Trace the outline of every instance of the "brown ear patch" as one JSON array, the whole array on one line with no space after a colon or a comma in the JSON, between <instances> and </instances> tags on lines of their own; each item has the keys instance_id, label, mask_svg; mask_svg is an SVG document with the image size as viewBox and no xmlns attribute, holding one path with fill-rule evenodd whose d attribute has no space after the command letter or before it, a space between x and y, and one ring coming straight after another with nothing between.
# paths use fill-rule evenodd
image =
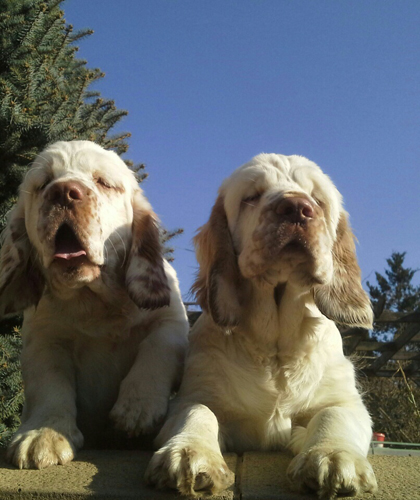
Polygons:
<instances>
[{"instance_id":1,"label":"brown ear patch","mask_svg":"<svg viewBox=\"0 0 420 500\"><path fill-rule=\"evenodd\" d=\"M0 317L15 314L22 311L27 308L38 303L43 293L45 284L45 280L27 235L25 225L25 221L22 215L23 211L20 207L15 207L11 213L8 225L5 230L5 236L0 255Z\"/></svg>"},{"instance_id":2,"label":"brown ear patch","mask_svg":"<svg viewBox=\"0 0 420 500\"><path fill-rule=\"evenodd\" d=\"M203 309L210 313L215 323L226 328L234 327L239 323L248 287L245 279L240 272L224 208L224 199L219 196L213 208L208 222L200 228L194 239L194 244L196 248L197 259L200 265L196 280L192 287L198 302Z\"/></svg>"},{"instance_id":3,"label":"brown ear patch","mask_svg":"<svg viewBox=\"0 0 420 500\"><path fill-rule=\"evenodd\" d=\"M139 308L148 309L155 309L170 305L170 289L164 268L164 263L157 219L154 213L150 211L146 211L135 207L132 232L132 245L126 273L126 286L130 297Z\"/></svg>"},{"instance_id":4,"label":"brown ear patch","mask_svg":"<svg viewBox=\"0 0 420 500\"><path fill-rule=\"evenodd\" d=\"M366 328L372 328L373 315L370 300L367 294L363 289L361 283L361 273L357 260L353 234L349 226L346 214L342 213L338 224L336 240L333 249L333 264L334 268L332 281L328 284L315 287L314 292L314 297L316 304L322 313L329 318L339 323Z\"/></svg>"}]
</instances>

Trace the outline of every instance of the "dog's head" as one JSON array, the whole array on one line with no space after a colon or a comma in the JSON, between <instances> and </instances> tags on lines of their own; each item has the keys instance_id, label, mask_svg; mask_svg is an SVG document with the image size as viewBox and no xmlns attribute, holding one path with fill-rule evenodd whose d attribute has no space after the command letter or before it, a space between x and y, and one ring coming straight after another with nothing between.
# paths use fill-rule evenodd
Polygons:
<instances>
[{"instance_id":1,"label":"dog's head","mask_svg":"<svg viewBox=\"0 0 420 500\"><path fill-rule=\"evenodd\" d=\"M302 290L312 290L316 304L323 314L340 323L370 328L372 321L372 313L369 300L361 285L360 271L356 258L354 240L340 194L330 179L317 165L303 157L271 154L261 154L238 169L223 183L208 223L201 228L195 239L200 270L193 288L202 307L210 312L215 322L226 327L237 325L251 285L264 283L273 287L287 283Z\"/></svg>"},{"instance_id":2,"label":"dog's head","mask_svg":"<svg viewBox=\"0 0 420 500\"><path fill-rule=\"evenodd\" d=\"M169 290L164 271L157 219L137 183L133 174L116 154L88 141L56 142L37 157L20 187L18 202L12 211L3 238L0 266L0 314L12 314L38 302L47 284L53 293L89 286L102 279L104 274L111 275L123 281L132 299L139 307L154 308L169 304Z\"/></svg>"}]
</instances>

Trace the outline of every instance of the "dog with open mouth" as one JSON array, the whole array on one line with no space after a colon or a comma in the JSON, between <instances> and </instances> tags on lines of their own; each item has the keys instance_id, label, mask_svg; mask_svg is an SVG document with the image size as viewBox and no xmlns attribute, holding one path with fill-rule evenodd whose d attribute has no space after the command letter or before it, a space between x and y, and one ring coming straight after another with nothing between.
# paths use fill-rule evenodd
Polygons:
<instances>
[{"instance_id":1,"label":"dog with open mouth","mask_svg":"<svg viewBox=\"0 0 420 500\"><path fill-rule=\"evenodd\" d=\"M24 310L22 366L25 394L25 402L21 424L8 449L7 458L19 468L39 468L69 462L84 442L95 445L105 440L112 424L130 437L155 430L166 414L169 398L179 381L187 341L188 323L175 272L163 257L157 218L135 179L134 174L116 154L88 141L72 141L54 143L37 157L21 185L17 203L11 212L4 234L0 258L0 316L6 316Z\"/></svg>"},{"instance_id":2,"label":"dog with open mouth","mask_svg":"<svg viewBox=\"0 0 420 500\"><path fill-rule=\"evenodd\" d=\"M357 390L353 365L343 354L341 335L334 322L370 329L373 318L369 298L362 288L353 237L339 191L317 165L303 157L272 154L261 154L235 171L222 185L208 222L200 229L195 239L199 271L193 288L204 311L192 329L182 384L156 442L160 448L154 455L146 472L146 480L160 488L176 488L184 495L200 496L206 493L216 494L233 484L234 476L223 459L222 451L237 452L288 449L295 455L287 470L292 488L316 491L320 498L335 498L337 494L355 495L376 490L376 480L367 456L372 433L370 417Z\"/></svg>"}]
</instances>

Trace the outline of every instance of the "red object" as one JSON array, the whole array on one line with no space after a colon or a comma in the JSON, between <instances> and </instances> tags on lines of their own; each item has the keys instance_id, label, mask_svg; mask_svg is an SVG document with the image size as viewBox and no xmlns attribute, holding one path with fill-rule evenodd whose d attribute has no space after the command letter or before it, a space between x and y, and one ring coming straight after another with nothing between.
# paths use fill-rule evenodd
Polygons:
<instances>
[{"instance_id":1,"label":"red object","mask_svg":"<svg viewBox=\"0 0 420 500\"><path fill-rule=\"evenodd\" d=\"M382 444L385 440L385 434L383 433L377 432L373 432L372 439L372 441L381 442L381 444L377 444L376 446L381 447L383 447L383 444Z\"/></svg>"},{"instance_id":2,"label":"red object","mask_svg":"<svg viewBox=\"0 0 420 500\"><path fill-rule=\"evenodd\" d=\"M385 434L377 432L373 432L373 440L378 441L385 441Z\"/></svg>"}]
</instances>

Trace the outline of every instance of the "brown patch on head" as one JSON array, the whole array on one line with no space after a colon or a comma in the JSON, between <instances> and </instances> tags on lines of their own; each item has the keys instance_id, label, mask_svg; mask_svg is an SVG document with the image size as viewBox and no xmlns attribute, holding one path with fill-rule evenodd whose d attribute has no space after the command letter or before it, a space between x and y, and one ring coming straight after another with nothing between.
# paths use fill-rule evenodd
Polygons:
<instances>
[{"instance_id":1,"label":"brown patch on head","mask_svg":"<svg viewBox=\"0 0 420 500\"><path fill-rule=\"evenodd\" d=\"M333 249L333 264L334 268L332 280L328 284L315 287L314 292L314 299L321 312L331 319L339 323L367 328L372 328L373 315L369 298L361 284L361 273L357 261L353 234L348 224L346 213L342 213L338 224L336 240Z\"/></svg>"},{"instance_id":2,"label":"brown patch on head","mask_svg":"<svg viewBox=\"0 0 420 500\"><path fill-rule=\"evenodd\" d=\"M216 324L225 327L233 327L239 323L243 305L247 294L249 285L240 273L224 207L224 199L219 196L212 210L209 221L201 227L194 239L197 257L200 267L196 280L192 287L192 291L196 294L197 300L203 309L210 313Z\"/></svg>"},{"instance_id":3,"label":"brown patch on head","mask_svg":"<svg viewBox=\"0 0 420 500\"><path fill-rule=\"evenodd\" d=\"M138 307L148 309L154 309L169 305L170 301L170 290L164 268L164 263L157 218L155 214L150 210L142 207L142 196L139 190L134 201L134 215L132 233L132 245L126 273L126 286L130 297Z\"/></svg>"}]
</instances>

